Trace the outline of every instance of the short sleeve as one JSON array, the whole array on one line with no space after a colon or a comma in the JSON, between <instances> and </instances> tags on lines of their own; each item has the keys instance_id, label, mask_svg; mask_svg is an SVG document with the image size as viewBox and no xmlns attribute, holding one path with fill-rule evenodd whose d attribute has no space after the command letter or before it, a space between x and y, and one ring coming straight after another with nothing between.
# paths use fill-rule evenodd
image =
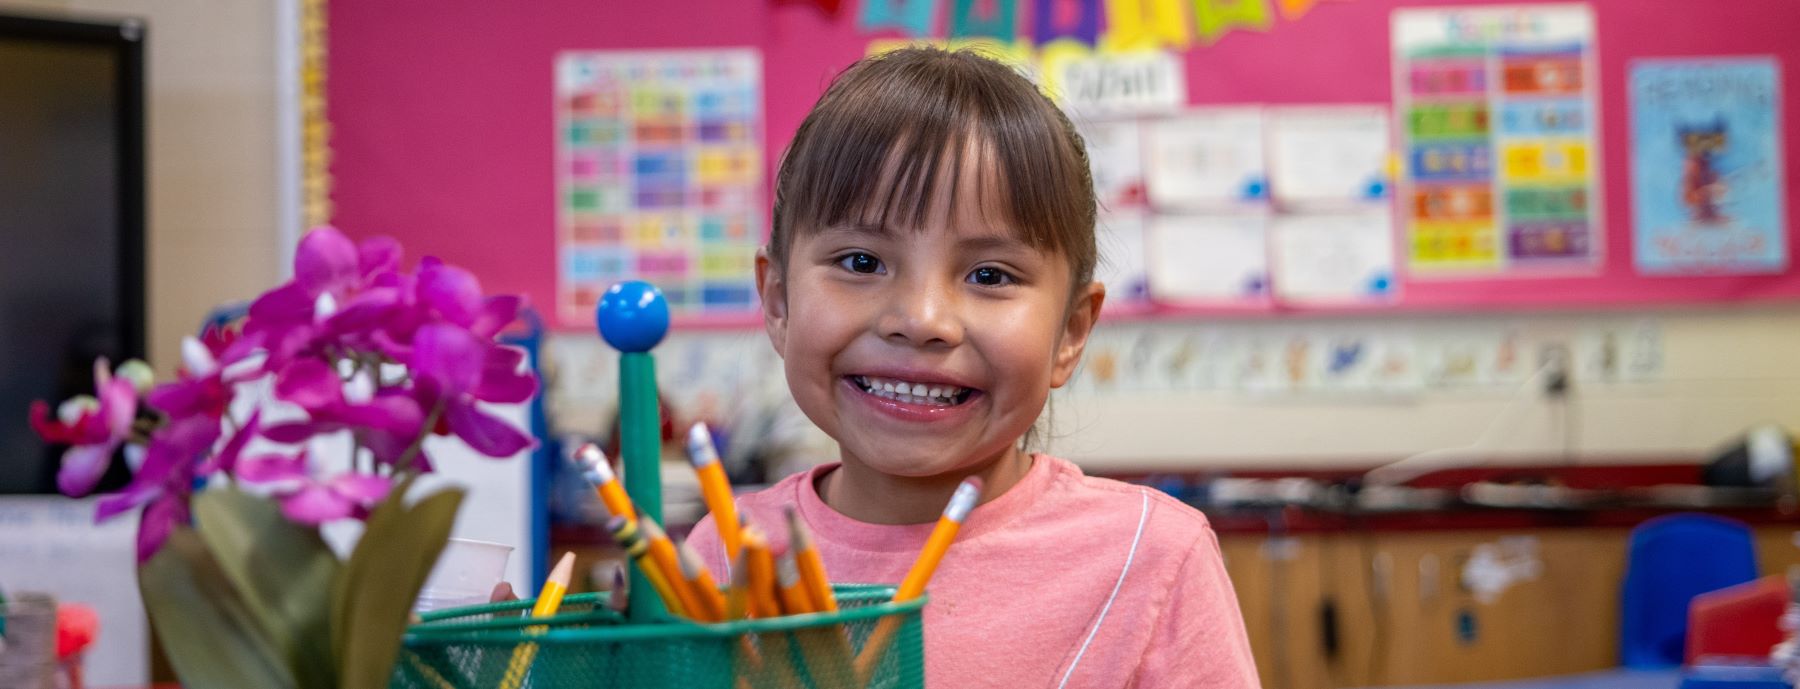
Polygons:
<instances>
[{"instance_id":1,"label":"short sleeve","mask_svg":"<svg viewBox=\"0 0 1800 689\"><path fill-rule=\"evenodd\" d=\"M1144 689L1172 687L1215 689L1259 689L1260 684L1235 592L1225 569L1215 533L1208 527L1190 550L1171 583L1168 603L1160 610L1150 644L1129 686Z\"/></svg>"}]
</instances>

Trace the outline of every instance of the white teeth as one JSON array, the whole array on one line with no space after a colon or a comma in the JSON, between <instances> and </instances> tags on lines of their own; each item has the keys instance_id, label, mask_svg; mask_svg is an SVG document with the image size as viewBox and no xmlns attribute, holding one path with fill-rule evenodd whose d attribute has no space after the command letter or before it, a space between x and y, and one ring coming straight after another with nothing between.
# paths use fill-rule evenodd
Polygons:
<instances>
[{"instance_id":1,"label":"white teeth","mask_svg":"<svg viewBox=\"0 0 1800 689\"><path fill-rule=\"evenodd\" d=\"M864 376L858 376L855 380L872 394L885 398L915 404L949 405L957 403L957 398L963 394L964 388L951 385L933 385Z\"/></svg>"}]
</instances>

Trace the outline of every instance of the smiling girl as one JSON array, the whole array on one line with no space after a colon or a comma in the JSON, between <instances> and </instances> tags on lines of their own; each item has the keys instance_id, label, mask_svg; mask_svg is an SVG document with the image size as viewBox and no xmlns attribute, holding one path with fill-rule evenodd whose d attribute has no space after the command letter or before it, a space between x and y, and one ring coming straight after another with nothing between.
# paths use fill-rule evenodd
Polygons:
<instances>
[{"instance_id":1,"label":"smiling girl","mask_svg":"<svg viewBox=\"0 0 1800 689\"><path fill-rule=\"evenodd\" d=\"M739 499L738 510L760 524L779 524L788 505L806 521L834 581L895 584L905 575L950 495L965 477L980 476L988 488L932 580L924 615L927 682L930 687L1257 687L1258 682L1236 600L1213 532L1203 514L1154 490L1084 475L1072 462L1023 449L1050 393L1072 377L1105 298L1104 286L1094 281L1096 204L1082 142L1065 116L1024 77L975 53L909 48L862 60L839 76L802 123L780 168L771 237L756 266L766 328L800 409L841 446L841 463L825 465ZM730 568L709 516L690 538L724 580Z\"/></svg>"}]
</instances>

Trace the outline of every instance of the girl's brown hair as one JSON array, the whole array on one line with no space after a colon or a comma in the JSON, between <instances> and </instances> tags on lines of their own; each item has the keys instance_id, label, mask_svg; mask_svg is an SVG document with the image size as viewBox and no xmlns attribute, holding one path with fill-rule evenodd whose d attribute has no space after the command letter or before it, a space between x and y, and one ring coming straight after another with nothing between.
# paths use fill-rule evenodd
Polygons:
<instances>
[{"instance_id":1,"label":"girl's brown hair","mask_svg":"<svg viewBox=\"0 0 1800 689\"><path fill-rule=\"evenodd\" d=\"M779 168L768 254L778 268L784 266L795 234L860 221L918 227L940 188L954 194L968 147L975 146L1006 202L999 204L1008 225L1033 247L1067 257L1076 290L1090 282L1097 258L1095 231L1096 202L1084 146L1069 119L1028 80L1008 67L972 51L911 47L862 59L839 75L800 125Z\"/></svg>"}]
</instances>

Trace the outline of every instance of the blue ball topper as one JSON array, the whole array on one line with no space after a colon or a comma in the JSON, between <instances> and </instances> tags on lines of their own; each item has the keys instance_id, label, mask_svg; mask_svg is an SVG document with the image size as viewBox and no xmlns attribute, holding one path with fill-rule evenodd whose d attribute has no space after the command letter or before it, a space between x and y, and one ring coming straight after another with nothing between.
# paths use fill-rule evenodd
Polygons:
<instances>
[{"instance_id":1,"label":"blue ball topper","mask_svg":"<svg viewBox=\"0 0 1800 689\"><path fill-rule=\"evenodd\" d=\"M596 318L601 337L620 352L630 353L647 352L659 343L666 335L670 322L670 312L666 301L659 289L647 282L634 280L614 284L602 295L596 308Z\"/></svg>"}]
</instances>

